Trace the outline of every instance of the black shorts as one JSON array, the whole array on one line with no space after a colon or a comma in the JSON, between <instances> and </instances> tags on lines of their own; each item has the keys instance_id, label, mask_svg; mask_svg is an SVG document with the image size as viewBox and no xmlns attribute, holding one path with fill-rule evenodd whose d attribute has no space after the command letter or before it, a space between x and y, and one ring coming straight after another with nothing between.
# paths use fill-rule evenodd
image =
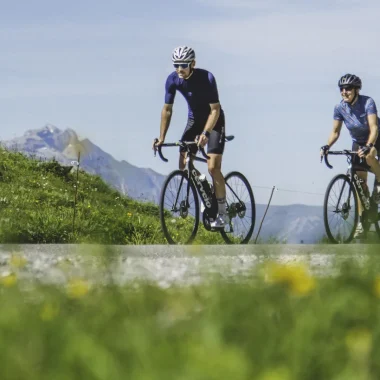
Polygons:
<instances>
[{"instance_id":1,"label":"black shorts","mask_svg":"<svg viewBox=\"0 0 380 380\"><path fill-rule=\"evenodd\" d=\"M366 171L371 170L369 166L366 162L365 157L360 163L361 159L357 156L354 156L354 158L352 164L353 164L355 169L359 171L362 170ZM353 151L358 151L361 147L366 146L366 143L358 143L353 141L352 148ZM378 153L377 152L378 159L380 156L380 138L378 138L374 146L376 149Z\"/></svg>"},{"instance_id":2,"label":"black shorts","mask_svg":"<svg viewBox=\"0 0 380 380\"><path fill-rule=\"evenodd\" d=\"M225 140L225 117L222 111L215 126L211 132L207 145L207 153L223 154L224 150ZM207 119L199 121L194 119L188 119L187 125L181 138L182 141L194 141L196 137L202 133L204 129ZM196 154L197 150L196 144L191 149L192 153ZM186 151L184 148L180 148L180 152Z\"/></svg>"}]
</instances>

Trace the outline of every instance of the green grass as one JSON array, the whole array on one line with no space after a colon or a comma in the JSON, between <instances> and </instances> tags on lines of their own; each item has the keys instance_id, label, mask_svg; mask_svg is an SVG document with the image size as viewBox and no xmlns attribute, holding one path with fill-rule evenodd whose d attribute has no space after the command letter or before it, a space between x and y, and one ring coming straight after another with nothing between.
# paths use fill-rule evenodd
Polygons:
<instances>
[{"instance_id":1,"label":"green grass","mask_svg":"<svg viewBox=\"0 0 380 380\"><path fill-rule=\"evenodd\" d=\"M2 379L59 380L89 379L174 380L247 379L251 380L380 379L380 329L380 265L374 253L372 259L360 266L352 261L344 262L337 277L325 278L313 278L304 265L290 266L268 263L256 269L249 277L235 278L233 282L214 276L202 284L187 287L173 286L165 290L153 284L138 281L121 287L111 284L104 286L92 284L85 278L69 279L66 287L19 282L18 275L25 263L20 258L12 257L13 273L0 279L0 337L1 347L0 364Z\"/></svg>"},{"instance_id":2,"label":"green grass","mask_svg":"<svg viewBox=\"0 0 380 380\"><path fill-rule=\"evenodd\" d=\"M85 242L109 244L166 244L159 222L159 210L155 204L138 202L124 196L105 183L100 177L80 171L78 185L76 178L76 167L70 173L56 161L48 162L31 159L20 153L0 149L0 243L78 243ZM219 234L209 233L201 226L195 244L219 244L223 242ZM73 221L76 184L78 187L75 224Z\"/></svg>"}]
</instances>

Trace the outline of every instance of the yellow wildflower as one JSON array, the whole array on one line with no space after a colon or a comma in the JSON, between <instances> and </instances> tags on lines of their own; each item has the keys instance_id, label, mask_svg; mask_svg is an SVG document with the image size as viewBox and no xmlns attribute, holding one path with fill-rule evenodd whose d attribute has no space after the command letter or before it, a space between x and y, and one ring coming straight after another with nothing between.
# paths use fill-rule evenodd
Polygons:
<instances>
[{"instance_id":1,"label":"yellow wildflower","mask_svg":"<svg viewBox=\"0 0 380 380\"><path fill-rule=\"evenodd\" d=\"M69 298L78 299L84 297L89 291L89 283L81 279L74 279L69 282L69 283L67 287L67 293L69 297Z\"/></svg>"},{"instance_id":2,"label":"yellow wildflower","mask_svg":"<svg viewBox=\"0 0 380 380\"><path fill-rule=\"evenodd\" d=\"M374 286L373 289L375 294L379 299L380 297L380 276L377 276L374 282Z\"/></svg>"},{"instance_id":3,"label":"yellow wildflower","mask_svg":"<svg viewBox=\"0 0 380 380\"><path fill-rule=\"evenodd\" d=\"M0 282L3 286L7 287L11 287L15 285L17 282L17 277L14 273L10 273L5 275L0 278Z\"/></svg>"},{"instance_id":4,"label":"yellow wildflower","mask_svg":"<svg viewBox=\"0 0 380 380\"><path fill-rule=\"evenodd\" d=\"M133 216L132 215L132 213L128 212L127 215L129 217Z\"/></svg>"},{"instance_id":5,"label":"yellow wildflower","mask_svg":"<svg viewBox=\"0 0 380 380\"><path fill-rule=\"evenodd\" d=\"M27 263L27 259L23 256L19 254L12 254L11 258L10 259L10 264L12 267L19 268L24 268Z\"/></svg>"},{"instance_id":6,"label":"yellow wildflower","mask_svg":"<svg viewBox=\"0 0 380 380\"><path fill-rule=\"evenodd\" d=\"M287 285L292 293L298 295L305 295L309 293L314 289L316 284L314 279L309 273L306 266L302 264L282 265L284 264L271 263L267 271L267 278L268 282L273 283L283 284Z\"/></svg>"},{"instance_id":7,"label":"yellow wildflower","mask_svg":"<svg viewBox=\"0 0 380 380\"><path fill-rule=\"evenodd\" d=\"M366 328L359 327L349 330L345 338L345 342L348 349L353 356L359 358L363 358L367 356L371 352L372 348L372 340L373 338L371 332Z\"/></svg>"}]
</instances>

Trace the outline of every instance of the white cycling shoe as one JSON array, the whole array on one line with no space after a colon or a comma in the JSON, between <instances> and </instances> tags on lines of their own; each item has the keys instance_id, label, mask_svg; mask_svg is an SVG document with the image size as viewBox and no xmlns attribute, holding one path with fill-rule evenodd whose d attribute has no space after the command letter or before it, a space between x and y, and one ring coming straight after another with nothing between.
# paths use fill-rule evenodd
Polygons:
<instances>
[{"instance_id":1,"label":"white cycling shoe","mask_svg":"<svg viewBox=\"0 0 380 380\"><path fill-rule=\"evenodd\" d=\"M363 227L361 222L360 221L357 225L354 235L354 239L366 238L366 234Z\"/></svg>"},{"instance_id":2,"label":"white cycling shoe","mask_svg":"<svg viewBox=\"0 0 380 380\"><path fill-rule=\"evenodd\" d=\"M215 220L210 223L210 227L213 229L221 229L228 225L230 221L228 215L226 214L218 214Z\"/></svg>"}]
</instances>

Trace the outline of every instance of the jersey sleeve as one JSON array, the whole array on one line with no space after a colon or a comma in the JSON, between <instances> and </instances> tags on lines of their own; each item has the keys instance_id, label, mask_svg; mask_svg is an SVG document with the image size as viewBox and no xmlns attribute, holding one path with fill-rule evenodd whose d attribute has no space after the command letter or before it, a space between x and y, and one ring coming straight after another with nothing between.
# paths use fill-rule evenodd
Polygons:
<instances>
[{"instance_id":1,"label":"jersey sleeve","mask_svg":"<svg viewBox=\"0 0 380 380\"><path fill-rule=\"evenodd\" d=\"M165 86L165 104L173 104L174 102L175 97L176 93L176 86L171 75L167 78L167 80Z\"/></svg>"},{"instance_id":2,"label":"jersey sleeve","mask_svg":"<svg viewBox=\"0 0 380 380\"><path fill-rule=\"evenodd\" d=\"M377 114L377 108L375 103L373 99L372 98L368 98L365 106L365 110L367 115L373 114Z\"/></svg>"},{"instance_id":3,"label":"jersey sleeve","mask_svg":"<svg viewBox=\"0 0 380 380\"><path fill-rule=\"evenodd\" d=\"M209 84L210 84L208 97L209 101L209 104L219 103L219 98L216 81L215 78L212 73L209 72L208 75Z\"/></svg>"},{"instance_id":4,"label":"jersey sleeve","mask_svg":"<svg viewBox=\"0 0 380 380\"><path fill-rule=\"evenodd\" d=\"M341 113L340 109L340 105L339 104L335 106L334 111L333 119L335 120L344 121L344 119Z\"/></svg>"}]
</instances>

